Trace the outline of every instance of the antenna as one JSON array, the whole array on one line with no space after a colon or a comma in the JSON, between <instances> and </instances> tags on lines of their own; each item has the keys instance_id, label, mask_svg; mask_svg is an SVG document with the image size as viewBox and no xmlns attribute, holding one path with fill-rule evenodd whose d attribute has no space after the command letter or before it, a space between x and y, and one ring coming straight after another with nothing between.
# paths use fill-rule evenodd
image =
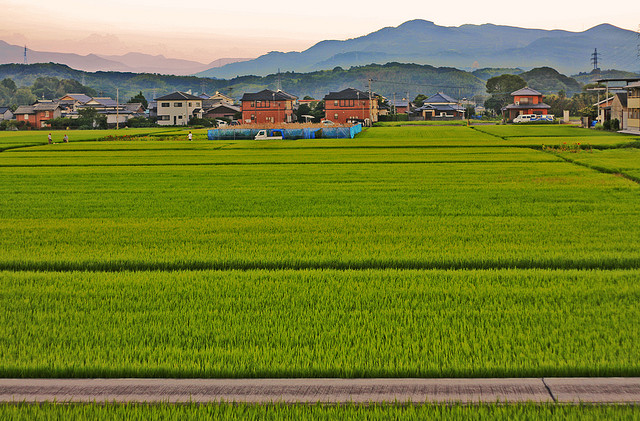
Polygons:
<instances>
[{"instance_id":1,"label":"antenna","mask_svg":"<svg viewBox=\"0 0 640 421\"><path fill-rule=\"evenodd\" d=\"M598 57L599 55L597 51L597 48L595 48L594 53L591 54L591 62L593 65L593 69L594 71L598 71L599 70L598 61Z\"/></svg>"},{"instance_id":2,"label":"antenna","mask_svg":"<svg viewBox=\"0 0 640 421\"><path fill-rule=\"evenodd\" d=\"M23 64L26 65L28 64L27 53L28 50L26 45L25 44L24 51L24 60Z\"/></svg>"}]
</instances>

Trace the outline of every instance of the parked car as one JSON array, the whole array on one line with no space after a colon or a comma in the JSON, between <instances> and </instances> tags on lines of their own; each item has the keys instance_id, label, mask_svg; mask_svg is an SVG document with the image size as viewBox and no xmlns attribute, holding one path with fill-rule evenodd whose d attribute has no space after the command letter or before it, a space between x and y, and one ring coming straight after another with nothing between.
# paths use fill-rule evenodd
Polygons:
<instances>
[{"instance_id":1,"label":"parked car","mask_svg":"<svg viewBox=\"0 0 640 421\"><path fill-rule=\"evenodd\" d=\"M228 123L227 122L223 120L218 120L217 118L216 123L217 127L227 127L228 125Z\"/></svg>"},{"instance_id":2,"label":"parked car","mask_svg":"<svg viewBox=\"0 0 640 421\"><path fill-rule=\"evenodd\" d=\"M322 120L321 123L326 126L331 126L336 124L333 121L329 120Z\"/></svg>"},{"instance_id":3,"label":"parked car","mask_svg":"<svg viewBox=\"0 0 640 421\"><path fill-rule=\"evenodd\" d=\"M518 115L515 119L514 117L513 123L519 123L530 122L543 121L552 122L555 116L551 115L526 114L521 114L523 115Z\"/></svg>"}]
</instances>

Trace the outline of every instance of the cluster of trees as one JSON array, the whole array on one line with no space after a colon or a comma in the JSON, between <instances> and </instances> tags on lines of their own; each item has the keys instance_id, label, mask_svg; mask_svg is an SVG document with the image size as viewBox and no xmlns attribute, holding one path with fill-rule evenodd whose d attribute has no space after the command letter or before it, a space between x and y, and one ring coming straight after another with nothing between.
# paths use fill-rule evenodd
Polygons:
<instances>
[{"instance_id":1,"label":"cluster of trees","mask_svg":"<svg viewBox=\"0 0 640 421\"><path fill-rule=\"evenodd\" d=\"M59 98L68 93L83 93L92 96L96 96L96 91L74 80L66 79L59 79L55 77L43 76L35 79L32 86L18 87L12 78L5 78L0 81L0 104L9 107L14 110L21 105L30 105L40 99L50 100Z\"/></svg>"},{"instance_id":2,"label":"cluster of trees","mask_svg":"<svg viewBox=\"0 0 640 421\"><path fill-rule=\"evenodd\" d=\"M576 116L587 116L595 119L598 111L594 105L598 100L598 95L596 91L590 91L589 88L600 87L604 85L592 84L587 84L582 87L582 92L574 93L570 98L564 90L559 90L556 94L544 95L544 102L552 108L548 112L557 116L561 116L564 110L569 110L570 114ZM491 97L486 100L484 104L487 110L492 110L497 114L501 114L501 109L513 101L511 93L527 86L528 82L519 75L505 74L504 75L493 77L488 80L486 84L487 93L491 94Z\"/></svg>"},{"instance_id":3,"label":"cluster of trees","mask_svg":"<svg viewBox=\"0 0 640 421\"><path fill-rule=\"evenodd\" d=\"M315 103L311 106L305 103L299 105L299 106L295 113L297 117L297 122L305 122L305 115L308 116L310 115L313 116L313 122L320 122L325 116L325 110L324 101L322 100ZM302 99L307 100L312 100L313 98L309 96L306 96Z\"/></svg>"}]
</instances>

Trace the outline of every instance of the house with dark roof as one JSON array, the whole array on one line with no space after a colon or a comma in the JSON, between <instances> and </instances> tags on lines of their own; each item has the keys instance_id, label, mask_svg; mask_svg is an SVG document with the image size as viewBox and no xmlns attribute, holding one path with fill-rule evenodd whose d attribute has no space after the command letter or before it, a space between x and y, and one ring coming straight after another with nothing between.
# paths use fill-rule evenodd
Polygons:
<instances>
[{"instance_id":1,"label":"house with dark roof","mask_svg":"<svg viewBox=\"0 0 640 421\"><path fill-rule=\"evenodd\" d=\"M13 113L9 107L0 107L0 121L13 119L14 114Z\"/></svg>"},{"instance_id":2,"label":"house with dark roof","mask_svg":"<svg viewBox=\"0 0 640 421\"><path fill-rule=\"evenodd\" d=\"M276 91L266 89L256 93L245 93L241 99L242 121L247 124L258 123L256 124L279 123L290 123L295 121L294 109L297 101L297 97L280 90Z\"/></svg>"},{"instance_id":3,"label":"house with dark roof","mask_svg":"<svg viewBox=\"0 0 640 421\"><path fill-rule=\"evenodd\" d=\"M85 104L92 100L92 98L85 94L78 94L70 93L72 94L67 94L58 100L59 103L62 109L67 109L70 111L77 111L77 107Z\"/></svg>"},{"instance_id":4,"label":"house with dark roof","mask_svg":"<svg viewBox=\"0 0 640 421\"><path fill-rule=\"evenodd\" d=\"M155 99L157 106L157 125L187 125L190 119L195 118L202 118L203 114L202 103L203 99L190 93L180 92L175 92Z\"/></svg>"},{"instance_id":5,"label":"house with dark roof","mask_svg":"<svg viewBox=\"0 0 640 421\"><path fill-rule=\"evenodd\" d=\"M324 97L325 107L325 119L330 120L336 123L344 124L349 122L362 121L372 123L378 121L379 111L378 100L376 96L369 97L369 93L352 88L348 88L341 91L335 92L331 92Z\"/></svg>"},{"instance_id":6,"label":"house with dark roof","mask_svg":"<svg viewBox=\"0 0 640 421\"><path fill-rule=\"evenodd\" d=\"M514 103L503 108L504 117L507 121L511 121L519 115L526 114L547 115L550 108L550 106L543 103L543 95L539 92L528 87L526 87L511 93Z\"/></svg>"},{"instance_id":7,"label":"house with dark roof","mask_svg":"<svg viewBox=\"0 0 640 421\"><path fill-rule=\"evenodd\" d=\"M424 100L423 105L415 110L424 120L438 119L459 119L464 118L465 108L455 99L441 92L439 92L431 96Z\"/></svg>"},{"instance_id":8,"label":"house with dark roof","mask_svg":"<svg viewBox=\"0 0 640 421\"><path fill-rule=\"evenodd\" d=\"M14 113L15 117L18 122L25 121L31 128L44 128L50 126L47 122L48 120L61 117L61 109L59 103L50 101L48 102L39 102L33 105L27 106L19 106Z\"/></svg>"},{"instance_id":9,"label":"house with dark roof","mask_svg":"<svg viewBox=\"0 0 640 421\"><path fill-rule=\"evenodd\" d=\"M215 119L225 118L230 119L234 119L237 113L241 112L241 108L236 106L222 103L205 110L203 114L204 118Z\"/></svg>"}]
</instances>

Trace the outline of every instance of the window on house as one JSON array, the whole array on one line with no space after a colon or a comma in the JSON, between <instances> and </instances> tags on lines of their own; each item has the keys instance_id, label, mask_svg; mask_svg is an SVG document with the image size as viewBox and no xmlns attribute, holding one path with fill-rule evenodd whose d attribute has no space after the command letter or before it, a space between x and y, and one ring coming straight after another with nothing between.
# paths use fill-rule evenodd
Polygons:
<instances>
[{"instance_id":1,"label":"window on house","mask_svg":"<svg viewBox=\"0 0 640 421\"><path fill-rule=\"evenodd\" d=\"M45 111L45 117L48 118L50 116L49 111Z\"/></svg>"},{"instance_id":2,"label":"window on house","mask_svg":"<svg viewBox=\"0 0 640 421\"><path fill-rule=\"evenodd\" d=\"M336 119L338 119L338 115L336 112L334 115L334 119L338 120Z\"/></svg>"},{"instance_id":3,"label":"window on house","mask_svg":"<svg viewBox=\"0 0 640 421\"><path fill-rule=\"evenodd\" d=\"M161 102L161 107L170 107L170 103L168 102L163 102L162 104Z\"/></svg>"},{"instance_id":4,"label":"window on house","mask_svg":"<svg viewBox=\"0 0 640 421\"><path fill-rule=\"evenodd\" d=\"M24 114L24 120L28 120L29 119L29 115L28 114Z\"/></svg>"},{"instance_id":5,"label":"window on house","mask_svg":"<svg viewBox=\"0 0 640 421\"><path fill-rule=\"evenodd\" d=\"M175 102L174 105L174 107L182 107L182 103L180 102Z\"/></svg>"},{"instance_id":6,"label":"window on house","mask_svg":"<svg viewBox=\"0 0 640 421\"><path fill-rule=\"evenodd\" d=\"M192 105L192 104L190 101L188 104L188 107L191 107Z\"/></svg>"},{"instance_id":7,"label":"window on house","mask_svg":"<svg viewBox=\"0 0 640 421\"><path fill-rule=\"evenodd\" d=\"M530 102L530 98L524 97L522 99L521 97L519 103L525 105L529 104Z\"/></svg>"},{"instance_id":8,"label":"window on house","mask_svg":"<svg viewBox=\"0 0 640 421\"><path fill-rule=\"evenodd\" d=\"M339 105L339 101L338 100L334 100L334 106L338 106Z\"/></svg>"}]
</instances>

